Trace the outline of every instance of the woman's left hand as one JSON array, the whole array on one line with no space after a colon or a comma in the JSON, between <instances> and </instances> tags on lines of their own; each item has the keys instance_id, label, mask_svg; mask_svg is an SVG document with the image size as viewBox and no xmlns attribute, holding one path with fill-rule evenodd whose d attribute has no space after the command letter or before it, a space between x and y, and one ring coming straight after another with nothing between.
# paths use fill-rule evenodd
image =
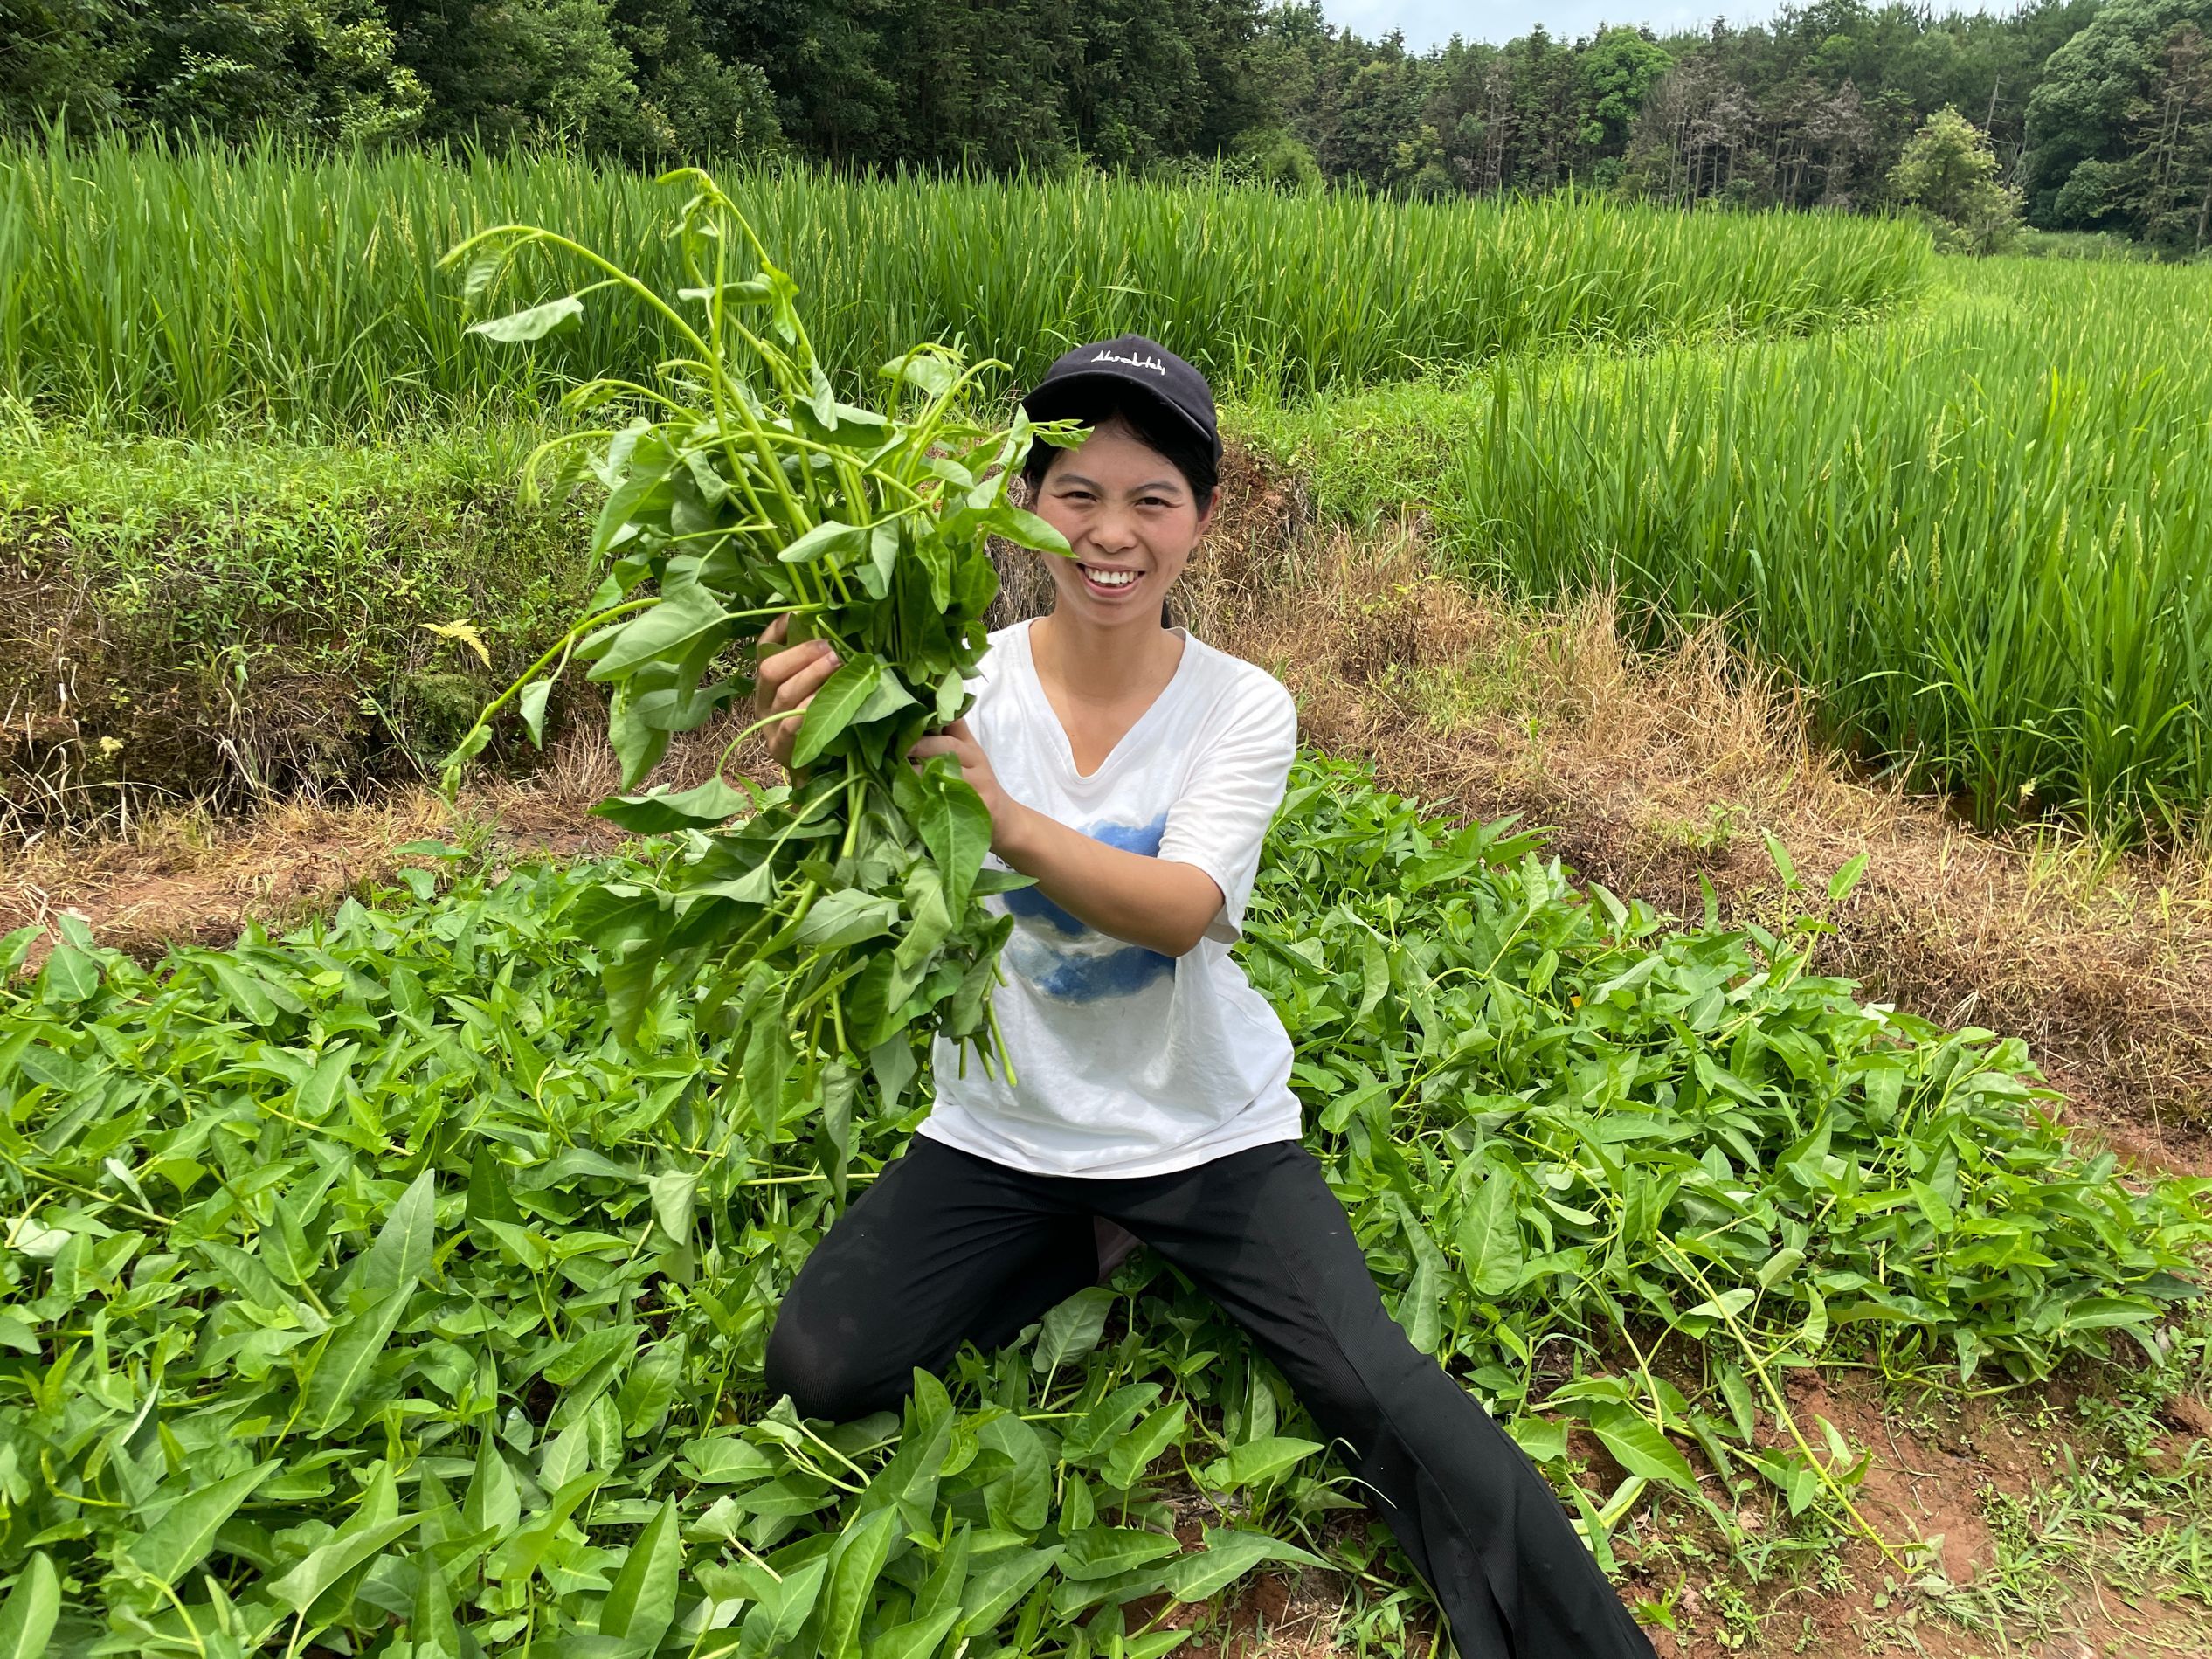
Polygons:
<instances>
[{"instance_id":1,"label":"woman's left hand","mask_svg":"<svg viewBox=\"0 0 2212 1659\"><path fill-rule=\"evenodd\" d=\"M981 746L963 719L953 721L942 733L920 738L909 750L909 758L918 763L943 754L957 758L965 781L976 791L992 816L993 851L1004 851L999 845L1021 808L1005 793Z\"/></svg>"}]
</instances>

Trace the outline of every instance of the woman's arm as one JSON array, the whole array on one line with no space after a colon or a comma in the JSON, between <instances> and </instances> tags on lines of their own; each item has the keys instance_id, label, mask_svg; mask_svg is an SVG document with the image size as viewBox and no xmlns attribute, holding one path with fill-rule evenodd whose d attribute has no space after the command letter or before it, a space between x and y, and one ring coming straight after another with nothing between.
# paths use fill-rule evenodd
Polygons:
<instances>
[{"instance_id":1,"label":"woman's arm","mask_svg":"<svg viewBox=\"0 0 2212 1659\"><path fill-rule=\"evenodd\" d=\"M962 721L956 721L941 735L923 738L909 752L918 760L941 754L953 755L991 812L993 851L1013 869L1035 878L1039 890L1061 908L1103 933L1174 957L1193 950L1225 901L1215 878L1195 865L1115 848L1011 798L1000 787L979 744Z\"/></svg>"},{"instance_id":2,"label":"woman's arm","mask_svg":"<svg viewBox=\"0 0 2212 1659\"><path fill-rule=\"evenodd\" d=\"M1216 879L1193 864L1137 854L1108 846L1013 800L1002 791L982 750L963 721L954 722L944 735L923 738L910 752L915 758L953 754L992 813L992 850L1012 868L1037 880L1039 889L1061 908L1105 934L1178 957L1194 948L1225 902ZM839 663L826 642L817 641L764 655L758 667L754 710L761 718L782 711L790 716L769 729L771 750L786 767L806 704ZM787 620L779 617L762 634L763 647L782 644Z\"/></svg>"}]
</instances>

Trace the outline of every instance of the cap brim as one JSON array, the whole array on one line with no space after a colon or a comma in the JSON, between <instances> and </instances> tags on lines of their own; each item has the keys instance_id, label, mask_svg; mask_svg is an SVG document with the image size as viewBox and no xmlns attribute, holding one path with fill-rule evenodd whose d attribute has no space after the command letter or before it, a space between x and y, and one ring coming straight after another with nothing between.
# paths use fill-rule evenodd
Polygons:
<instances>
[{"instance_id":1,"label":"cap brim","mask_svg":"<svg viewBox=\"0 0 2212 1659\"><path fill-rule=\"evenodd\" d=\"M1061 375L1033 389L1020 402L1031 420L1041 421L1060 418L1070 413L1070 405L1079 401L1073 394L1098 386L1140 397L1179 423L1218 453L1220 446L1219 432L1208 431L1185 411L1144 383L1116 373L1081 371Z\"/></svg>"}]
</instances>

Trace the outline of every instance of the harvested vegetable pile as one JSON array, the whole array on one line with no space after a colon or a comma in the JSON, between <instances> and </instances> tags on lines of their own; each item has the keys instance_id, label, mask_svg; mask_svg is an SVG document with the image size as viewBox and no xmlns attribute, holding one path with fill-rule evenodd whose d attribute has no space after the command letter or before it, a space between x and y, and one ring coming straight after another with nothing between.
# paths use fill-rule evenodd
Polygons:
<instances>
[{"instance_id":1,"label":"harvested vegetable pile","mask_svg":"<svg viewBox=\"0 0 2212 1659\"><path fill-rule=\"evenodd\" d=\"M550 250L605 273L584 289L474 327L496 342L536 342L582 315L586 295L611 291L675 328L685 355L658 365L654 388L605 378L578 386L564 401L571 411L645 402L658 418L562 434L532 455L526 476L593 477L605 489L591 551L614 562L584 618L480 719L447 764L447 779L489 739L488 716L514 697L535 739L553 683L573 655L610 688L609 737L633 788L680 732L696 729L751 689L727 659L778 616L789 617L786 643L828 639L841 663L808 702L791 752L799 783L767 791L714 778L689 791L619 797L595 810L638 832L689 831L681 855L662 861L652 882L615 879L579 901L577 923L596 944L618 1033L628 1039L651 1006L681 997L702 1024L740 1033L730 1077L761 1127L802 1113L818 1121L821 1162L842 1196L857 1096L895 1109L915 1080L908 1035L938 1030L1006 1063L989 997L1012 916L990 913L980 901L1030 878L985 868L990 813L949 756L915 767L905 757L917 738L962 714L987 639L984 616L999 587L987 537L1066 554L1060 534L1006 497L1036 429L1018 409L1004 431L963 418L981 372L945 346L917 347L880 371L916 406L904 420L840 401L809 342L790 275L774 266L750 225L705 174L683 169L662 181L692 190L672 230L689 284L671 302L606 259L543 228L508 225L478 232L446 256L479 300L498 290L538 251ZM741 277L729 262L748 252L758 266Z\"/></svg>"},{"instance_id":2,"label":"harvested vegetable pile","mask_svg":"<svg viewBox=\"0 0 2212 1659\"><path fill-rule=\"evenodd\" d=\"M79 936L0 998L0 1652L644 1655L1162 1655L1180 1638L1123 1611L1147 1593L1200 1600L1270 1560L1380 1566L1369 1533L1326 1524L1352 1495L1277 1377L1204 1302L1144 1255L1053 1312L1026 1344L922 1382L903 1418L807 1426L759 1393L761 1355L778 1298L838 1206L809 1100L764 1122L743 1081L743 1038L675 998L644 1006L632 1045L618 1041L582 905L609 881L651 888L691 852L681 835L610 865L481 874L466 859L284 939L176 952L150 972ZM1662 1493L1699 1505L1692 1455L1733 1495L1764 1486L1793 1512L1835 1507L1864 1467L1782 1414L1777 1369L1842 1356L1979 1386L2043 1376L2069 1353L2104 1358L2114 1329L2155 1351L2191 1255L2212 1230L2202 1181L2131 1193L2036 1112L2019 1045L1861 1006L1808 965L1821 930L1669 932L1646 909L1578 890L1522 836L1429 820L1342 764L1301 762L1255 892L1243 960L1296 1033L1310 1135L1401 1317L1562 1482L1565 1423L1586 1421L1629 1475L1612 1491L1567 1491L1602 1559ZM854 1119L852 1179L895 1154L919 1114L911 1108ZM1170 1499L1206 1518L1206 1549L1185 1551L1170 1532Z\"/></svg>"}]
</instances>

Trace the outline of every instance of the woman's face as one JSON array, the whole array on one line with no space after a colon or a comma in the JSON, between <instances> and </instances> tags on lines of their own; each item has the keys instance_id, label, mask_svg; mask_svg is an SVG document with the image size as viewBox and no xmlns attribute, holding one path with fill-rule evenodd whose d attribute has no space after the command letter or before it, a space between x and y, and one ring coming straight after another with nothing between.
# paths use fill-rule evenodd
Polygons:
<instances>
[{"instance_id":1,"label":"woman's face","mask_svg":"<svg viewBox=\"0 0 2212 1659\"><path fill-rule=\"evenodd\" d=\"M1074 559L1043 555L1058 593L1058 610L1096 626L1158 626L1164 596L1182 573L1196 543L1211 518L1212 504L1200 513L1188 483L1175 465L1137 439L1117 418L1093 428L1078 448L1055 451L1033 508L1068 541Z\"/></svg>"}]
</instances>

